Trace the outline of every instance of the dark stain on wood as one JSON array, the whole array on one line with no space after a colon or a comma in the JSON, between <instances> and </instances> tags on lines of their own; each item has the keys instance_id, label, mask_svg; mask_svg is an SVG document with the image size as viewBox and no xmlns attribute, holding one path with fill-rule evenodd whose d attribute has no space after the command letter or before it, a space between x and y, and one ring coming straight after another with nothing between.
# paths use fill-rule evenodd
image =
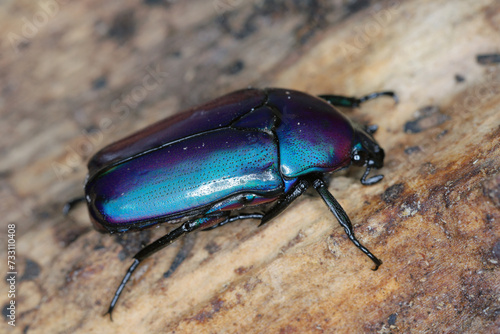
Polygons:
<instances>
[{"instance_id":1,"label":"dark stain on wood","mask_svg":"<svg viewBox=\"0 0 500 334\"><path fill-rule=\"evenodd\" d=\"M420 109L416 112L416 119L411 121L407 122L404 127L404 133L418 133L440 125L451 118L448 115L442 114L437 106L427 106Z\"/></svg>"},{"instance_id":2,"label":"dark stain on wood","mask_svg":"<svg viewBox=\"0 0 500 334\"><path fill-rule=\"evenodd\" d=\"M400 196L404 191L405 187L403 183L398 183L391 186L385 190L381 197L384 202L389 204L393 204Z\"/></svg>"},{"instance_id":3,"label":"dark stain on wood","mask_svg":"<svg viewBox=\"0 0 500 334\"><path fill-rule=\"evenodd\" d=\"M239 73L244 69L245 65L243 60L239 59L226 66L227 67L223 69L223 72L227 73L229 75L234 75Z\"/></svg>"},{"instance_id":4,"label":"dark stain on wood","mask_svg":"<svg viewBox=\"0 0 500 334\"><path fill-rule=\"evenodd\" d=\"M213 318L215 314L219 312L224 306L224 301L221 299L217 298L213 298L210 302L209 306L192 317L187 319L189 321L196 321L200 323L203 323L208 320Z\"/></svg>"},{"instance_id":5,"label":"dark stain on wood","mask_svg":"<svg viewBox=\"0 0 500 334\"><path fill-rule=\"evenodd\" d=\"M418 146L412 146L408 147L404 149L404 153L408 155L411 155L415 153L421 152L421 148Z\"/></svg>"},{"instance_id":6,"label":"dark stain on wood","mask_svg":"<svg viewBox=\"0 0 500 334\"><path fill-rule=\"evenodd\" d=\"M107 85L107 78L104 76L100 76L91 83L91 86L93 90L99 90L106 87Z\"/></svg>"},{"instance_id":7,"label":"dark stain on wood","mask_svg":"<svg viewBox=\"0 0 500 334\"><path fill-rule=\"evenodd\" d=\"M217 252L221 249L221 246L217 244L217 243L213 241L209 241L204 248L207 252L211 255Z\"/></svg>"},{"instance_id":8,"label":"dark stain on wood","mask_svg":"<svg viewBox=\"0 0 500 334\"><path fill-rule=\"evenodd\" d=\"M460 74L456 74L455 76L455 80L457 83L461 83L465 81L466 80L464 76Z\"/></svg>"},{"instance_id":9,"label":"dark stain on wood","mask_svg":"<svg viewBox=\"0 0 500 334\"><path fill-rule=\"evenodd\" d=\"M165 0L143 0L145 5L152 6L158 6L160 5L165 6L169 6L169 1Z\"/></svg>"},{"instance_id":10,"label":"dark stain on wood","mask_svg":"<svg viewBox=\"0 0 500 334\"><path fill-rule=\"evenodd\" d=\"M349 1L347 4L347 9L349 10L350 14L353 14L362 10L370 6L371 5L371 1L369 0L359 0L355 1Z\"/></svg>"},{"instance_id":11,"label":"dark stain on wood","mask_svg":"<svg viewBox=\"0 0 500 334\"><path fill-rule=\"evenodd\" d=\"M233 271L237 274L240 275L242 275L246 273L254 267L252 266L247 267L241 266L237 268Z\"/></svg>"},{"instance_id":12,"label":"dark stain on wood","mask_svg":"<svg viewBox=\"0 0 500 334\"><path fill-rule=\"evenodd\" d=\"M497 174L488 179L484 181L482 185L483 187L483 194L498 208L500 208L500 174Z\"/></svg>"},{"instance_id":13,"label":"dark stain on wood","mask_svg":"<svg viewBox=\"0 0 500 334\"><path fill-rule=\"evenodd\" d=\"M134 34L136 29L136 24L133 10L126 10L117 14L113 20L108 32L108 36L116 40L120 43L123 43L130 39Z\"/></svg>"},{"instance_id":14,"label":"dark stain on wood","mask_svg":"<svg viewBox=\"0 0 500 334\"><path fill-rule=\"evenodd\" d=\"M92 230L90 226L74 226L73 222L69 220L68 224L63 225L59 229L55 230L54 235L55 240L64 248L68 246L78 239L79 237Z\"/></svg>"},{"instance_id":15,"label":"dark stain on wood","mask_svg":"<svg viewBox=\"0 0 500 334\"><path fill-rule=\"evenodd\" d=\"M489 65L496 64L500 63L500 54L484 54L482 55L477 55L476 58L477 62L482 65Z\"/></svg>"},{"instance_id":16,"label":"dark stain on wood","mask_svg":"<svg viewBox=\"0 0 500 334\"><path fill-rule=\"evenodd\" d=\"M34 279L38 277L41 271L41 268L39 264L35 261L28 258L26 258L25 263L25 267L24 272L20 279L20 281L29 281Z\"/></svg>"}]
</instances>

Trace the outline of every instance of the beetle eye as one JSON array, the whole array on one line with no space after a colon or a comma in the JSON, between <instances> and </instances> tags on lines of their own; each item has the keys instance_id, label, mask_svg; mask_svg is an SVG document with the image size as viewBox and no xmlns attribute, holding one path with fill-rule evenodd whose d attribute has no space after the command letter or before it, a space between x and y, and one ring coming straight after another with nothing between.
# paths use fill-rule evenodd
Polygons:
<instances>
[{"instance_id":1,"label":"beetle eye","mask_svg":"<svg viewBox=\"0 0 500 334\"><path fill-rule=\"evenodd\" d=\"M363 166L366 162L368 158L367 154L363 151L362 150L360 151L354 151L351 159L353 164L357 166Z\"/></svg>"}]
</instances>

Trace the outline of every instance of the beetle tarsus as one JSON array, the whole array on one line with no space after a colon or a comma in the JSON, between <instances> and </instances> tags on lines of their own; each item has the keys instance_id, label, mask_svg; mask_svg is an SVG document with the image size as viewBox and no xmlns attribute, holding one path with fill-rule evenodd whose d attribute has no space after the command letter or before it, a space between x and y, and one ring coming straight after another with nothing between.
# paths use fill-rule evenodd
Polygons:
<instances>
[{"instance_id":1,"label":"beetle tarsus","mask_svg":"<svg viewBox=\"0 0 500 334\"><path fill-rule=\"evenodd\" d=\"M357 247L371 259L375 264L375 271L383 262L376 257L355 238L353 229L352 224L348 216L344 210L338 202L328 190L323 180L319 179L315 179L313 182L313 186L322 198L330 210L335 216L342 227L344 227L345 232L349 238L354 244Z\"/></svg>"},{"instance_id":2,"label":"beetle tarsus","mask_svg":"<svg viewBox=\"0 0 500 334\"><path fill-rule=\"evenodd\" d=\"M375 92L364 96L358 99L359 104L363 103L370 100L377 98L381 96L387 96L392 97L396 104L399 102L399 98L398 97L394 92L390 91L383 91L381 92Z\"/></svg>"},{"instance_id":3,"label":"beetle tarsus","mask_svg":"<svg viewBox=\"0 0 500 334\"><path fill-rule=\"evenodd\" d=\"M367 179L366 178L368 175L370 171L370 167L367 167L360 181L363 185L371 185L375 184L379 182L383 179L384 176L382 175L376 175L371 177Z\"/></svg>"},{"instance_id":4,"label":"beetle tarsus","mask_svg":"<svg viewBox=\"0 0 500 334\"><path fill-rule=\"evenodd\" d=\"M86 201L84 196L80 196L82 197L77 197L72 199L65 203L65 204L62 211L64 216L67 216L68 214L78 203Z\"/></svg>"},{"instance_id":5,"label":"beetle tarsus","mask_svg":"<svg viewBox=\"0 0 500 334\"><path fill-rule=\"evenodd\" d=\"M399 102L399 98L394 92L390 91L383 91L381 92L376 92L363 96L359 98L355 97L349 97L338 95L319 95L319 97L325 100L331 104L335 106L354 108L358 107L363 103L370 100L377 98L381 96L388 96L393 98L396 104Z\"/></svg>"}]
</instances>

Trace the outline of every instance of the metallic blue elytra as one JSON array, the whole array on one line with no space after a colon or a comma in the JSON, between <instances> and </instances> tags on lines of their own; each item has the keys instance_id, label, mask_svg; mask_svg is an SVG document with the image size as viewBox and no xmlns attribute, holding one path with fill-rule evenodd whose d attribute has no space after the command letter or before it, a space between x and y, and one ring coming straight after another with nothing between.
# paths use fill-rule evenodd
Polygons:
<instances>
[{"instance_id":1,"label":"metallic blue elytra","mask_svg":"<svg viewBox=\"0 0 500 334\"><path fill-rule=\"evenodd\" d=\"M278 164L278 148L271 134L264 132L246 131L230 128L223 128L197 136L193 136L138 156L107 169L89 181L86 188L91 200L92 214L111 231L124 231L157 223L158 219L181 217L192 211L205 210L216 203L237 193L248 193L274 198L283 191L283 183Z\"/></svg>"},{"instance_id":2,"label":"metallic blue elytra","mask_svg":"<svg viewBox=\"0 0 500 334\"><path fill-rule=\"evenodd\" d=\"M160 223L183 223L178 228L144 248L134 256L134 261L116 292L109 309L111 313L125 284L141 261L169 244L182 235L197 229L212 229L240 219L258 219L264 224L279 214L312 184L345 230L351 241L374 261L377 269L382 262L359 243L354 236L351 222L342 207L328 191L323 175L352 165L367 166L361 182L366 185L377 183L383 178L379 175L366 179L370 169L383 167L384 152L373 138L377 126L361 126L351 121L332 105L356 107L363 102L384 95L396 98L393 92L380 92L357 98L328 95L316 97L298 91L274 89L248 89L237 91L159 122L102 149L88 162L89 173L85 186L86 199L93 224L99 231L111 233L142 229Z\"/></svg>"}]
</instances>

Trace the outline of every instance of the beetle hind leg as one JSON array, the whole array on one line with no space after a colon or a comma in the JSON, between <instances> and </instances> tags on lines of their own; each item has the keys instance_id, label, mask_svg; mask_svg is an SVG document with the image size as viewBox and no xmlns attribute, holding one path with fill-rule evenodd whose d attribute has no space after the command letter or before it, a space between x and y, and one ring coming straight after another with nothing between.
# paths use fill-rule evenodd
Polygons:
<instances>
[{"instance_id":1,"label":"beetle hind leg","mask_svg":"<svg viewBox=\"0 0 500 334\"><path fill-rule=\"evenodd\" d=\"M134 261L127 271L115 293L106 314L109 314L112 320L112 313L121 294L125 286L133 273L137 268L141 262L150 256L171 244L185 233L188 233L203 227L215 225L227 218L227 214L219 212L199 218L195 220L186 222L179 227L173 230L166 235L158 239L141 250L134 256Z\"/></svg>"}]
</instances>

